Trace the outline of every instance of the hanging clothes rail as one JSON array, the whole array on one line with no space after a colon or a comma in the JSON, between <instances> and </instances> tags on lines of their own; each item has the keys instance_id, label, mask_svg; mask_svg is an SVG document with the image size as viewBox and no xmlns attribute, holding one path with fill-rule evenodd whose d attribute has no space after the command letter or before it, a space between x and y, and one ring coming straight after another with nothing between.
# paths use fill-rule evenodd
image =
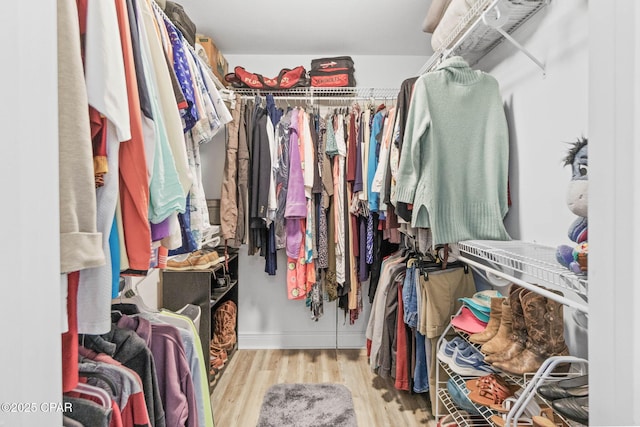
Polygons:
<instances>
[{"instance_id":1,"label":"hanging clothes rail","mask_svg":"<svg viewBox=\"0 0 640 427\"><path fill-rule=\"evenodd\" d=\"M326 88L306 87L284 90L279 90L234 88L233 91L241 95L243 99L252 99L256 96L270 94L276 98L294 101L325 102L340 102L393 100L397 98L399 88L377 88L355 87Z\"/></svg>"}]
</instances>

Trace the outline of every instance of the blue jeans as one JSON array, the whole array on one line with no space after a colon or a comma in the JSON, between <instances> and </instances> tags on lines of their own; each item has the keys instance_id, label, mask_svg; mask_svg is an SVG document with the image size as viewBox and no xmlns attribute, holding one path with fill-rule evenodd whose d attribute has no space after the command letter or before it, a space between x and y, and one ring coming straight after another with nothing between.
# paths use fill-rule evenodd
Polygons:
<instances>
[{"instance_id":1,"label":"blue jeans","mask_svg":"<svg viewBox=\"0 0 640 427\"><path fill-rule=\"evenodd\" d=\"M416 269L414 265L406 269L406 274L403 286L402 296L404 307L404 322L410 327L415 329L417 326L417 319L418 313L416 287Z\"/></svg>"},{"instance_id":2,"label":"blue jeans","mask_svg":"<svg viewBox=\"0 0 640 427\"><path fill-rule=\"evenodd\" d=\"M429 387L428 368L425 349L425 336L416 331L415 365L413 390L417 393L429 392Z\"/></svg>"}]
</instances>

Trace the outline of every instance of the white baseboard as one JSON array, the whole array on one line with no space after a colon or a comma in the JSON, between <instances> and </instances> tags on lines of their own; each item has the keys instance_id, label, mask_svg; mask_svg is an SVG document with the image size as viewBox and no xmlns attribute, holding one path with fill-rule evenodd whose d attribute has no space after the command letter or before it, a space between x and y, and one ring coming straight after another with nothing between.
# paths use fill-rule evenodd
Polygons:
<instances>
[{"instance_id":1,"label":"white baseboard","mask_svg":"<svg viewBox=\"0 0 640 427\"><path fill-rule=\"evenodd\" d=\"M238 345L240 349L336 349L336 337L335 332L328 332L306 333L295 332L285 333L267 333L245 334L240 333L238 336ZM337 346L340 349L355 349L364 348L366 344L366 339L363 332L345 332L339 331Z\"/></svg>"}]
</instances>

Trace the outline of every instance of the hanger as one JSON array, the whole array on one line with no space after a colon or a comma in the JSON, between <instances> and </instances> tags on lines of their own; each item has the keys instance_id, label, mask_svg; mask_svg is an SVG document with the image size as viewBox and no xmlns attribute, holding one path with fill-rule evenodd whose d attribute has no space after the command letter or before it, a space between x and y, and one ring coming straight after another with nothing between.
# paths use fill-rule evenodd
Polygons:
<instances>
[{"instance_id":1,"label":"hanger","mask_svg":"<svg viewBox=\"0 0 640 427\"><path fill-rule=\"evenodd\" d=\"M98 387L94 386L84 383L78 383L72 391L89 396L97 398L99 402L98 403L106 409L111 409L111 404L112 400L106 391Z\"/></svg>"},{"instance_id":2,"label":"hanger","mask_svg":"<svg viewBox=\"0 0 640 427\"><path fill-rule=\"evenodd\" d=\"M418 264L421 273L428 281L428 274L431 272L446 270L446 269L463 268L465 274L468 274L468 265L460 261L455 261L449 262L448 258L449 254L449 244L444 244L446 245L434 249L433 253L429 251L425 254L420 256Z\"/></svg>"},{"instance_id":3,"label":"hanger","mask_svg":"<svg viewBox=\"0 0 640 427\"><path fill-rule=\"evenodd\" d=\"M402 232L401 237L402 237L401 241L402 245L401 254L403 257L406 256L414 256L418 253L415 250L415 242L412 237Z\"/></svg>"},{"instance_id":4,"label":"hanger","mask_svg":"<svg viewBox=\"0 0 640 427\"><path fill-rule=\"evenodd\" d=\"M121 291L120 296L112 300L112 303L119 303L124 304L128 303L133 304L137 306L140 312L152 313L156 313L159 311L150 308L146 305L143 299L139 294L132 284L132 280L129 276L124 278L125 284L124 289Z\"/></svg>"},{"instance_id":5,"label":"hanger","mask_svg":"<svg viewBox=\"0 0 640 427\"><path fill-rule=\"evenodd\" d=\"M99 372L89 371L83 371L81 368L79 371L79 377L88 378L95 378L99 380L104 382L109 388L111 390L111 394L115 396L117 393L118 389L113 380L104 374ZM92 385L87 383L86 383L88 385Z\"/></svg>"}]
</instances>

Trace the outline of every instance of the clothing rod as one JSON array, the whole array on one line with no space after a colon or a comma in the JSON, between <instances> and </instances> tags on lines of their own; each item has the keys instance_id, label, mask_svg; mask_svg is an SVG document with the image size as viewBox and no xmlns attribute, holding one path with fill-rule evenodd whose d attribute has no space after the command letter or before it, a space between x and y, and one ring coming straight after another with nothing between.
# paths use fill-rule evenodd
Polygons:
<instances>
[{"instance_id":1,"label":"clothing rod","mask_svg":"<svg viewBox=\"0 0 640 427\"><path fill-rule=\"evenodd\" d=\"M588 307L585 305L549 291L543 288L530 283L507 274L465 257L461 255L456 257L457 259L466 263L503 278L545 297L560 303L574 308L588 314Z\"/></svg>"},{"instance_id":2,"label":"clothing rod","mask_svg":"<svg viewBox=\"0 0 640 427\"><path fill-rule=\"evenodd\" d=\"M328 101L368 101L372 100L379 101L393 101L397 99L397 97L338 97L313 96L297 96L277 95L273 95L274 99L278 100L305 101L309 101L311 100L315 102ZM241 95L242 100L251 100L255 99L255 95Z\"/></svg>"}]
</instances>

